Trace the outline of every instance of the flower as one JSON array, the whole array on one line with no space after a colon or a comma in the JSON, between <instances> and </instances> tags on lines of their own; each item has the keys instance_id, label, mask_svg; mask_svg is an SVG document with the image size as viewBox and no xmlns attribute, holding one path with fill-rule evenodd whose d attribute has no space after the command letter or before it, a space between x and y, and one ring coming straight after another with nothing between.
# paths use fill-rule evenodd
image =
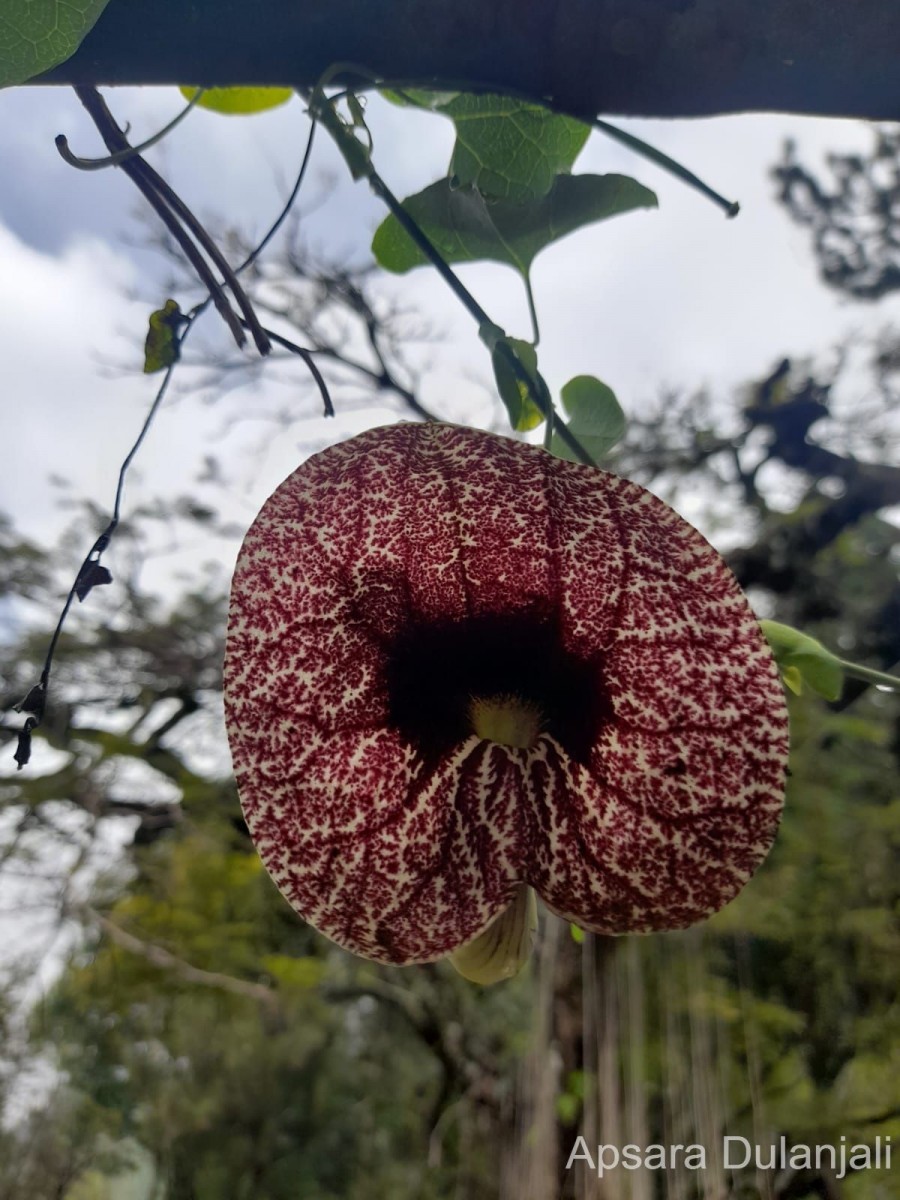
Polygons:
<instances>
[{"instance_id":1,"label":"flower","mask_svg":"<svg viewBox=\"0 0 900 1200\"><path fill-rule=\"evenodd\" d=\"M733 898L769 852L783 803L788 744L786 705L770 651L735 577L701 535L649 491L606 472L554 458L542 449L467 428L436 424L401 424L372 430L312 457L287 478L264 505L243 543L233 580L225 667L226 721L241 800L251 834L268 871L292 906L321 932L358 955L393 965L432 961L464 947L507 912L523 914L528 884L557 915L606 935L680 928L704 919Z\"/></svg>"}]
</instances>

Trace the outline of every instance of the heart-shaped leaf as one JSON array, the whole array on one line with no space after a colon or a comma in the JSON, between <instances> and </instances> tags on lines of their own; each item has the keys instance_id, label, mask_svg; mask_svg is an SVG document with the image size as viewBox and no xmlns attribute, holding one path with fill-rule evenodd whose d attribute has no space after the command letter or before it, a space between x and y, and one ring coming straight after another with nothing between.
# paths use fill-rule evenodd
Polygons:
<instances>
[{"instance_id":1,"label":"heart-shaped leaf","mask_svg":"<svg viewBox=\"0 0 900 1200\"><path fill-rule=\"evenodd\" d=\"M521 203L542 197L550 191L558 174L569 172L590 134L590 128L582 122L553 112L544 107L503 96L462 93L437 110L453 119L457 137L449 172L457 186L473 186L485 196Z\"/></svg>"},{"instance_id":2,"label":"heart-shaped leaf","mask_svg":"<svg viewBox=\"0 0 900 1200\"><path fill-rule=\"evenodd\" d=\"M473 187L451 188L448 179L441 180L404 201L404 207L449 263L489 260L508 264L527 277L533 259L544 247L584 226L637 208L657 206L654 193L629 177L611 174L602 176L558 174L547 196L531 203L519 204L501 200L488 201ZM371 246L378 264L396 273L403 273L428 261L392 214L377 229Z\"/></svg>"},{"instance_id":3,"label":"heart-shaped leaf","mask_svg":"<svg viewBox=\"0 0 900 1200\"><path fill-rule=\"evenodd\" d=\"M391 102L439 113L454 120L456 140L448 174L456 186L473 186L487 197L524 203L547 194L557 174L569 172L590 134L590 127L578 120L554 112L546 107L502 95L431 91L410 89L383 93Z\"/></svg>"},{"instance_id":4,"label":"heart-shaped leaf","mask_svg":"<svg viewBox=\"0 0 900 1200\"><path fill-rule=\"evenodd\" d=\"M107 5L108 0L45 0L39 3L29 0L0 0L0 88L20 84L46 71L69 58L73 54Z\"/></svg>"}]
</instances>

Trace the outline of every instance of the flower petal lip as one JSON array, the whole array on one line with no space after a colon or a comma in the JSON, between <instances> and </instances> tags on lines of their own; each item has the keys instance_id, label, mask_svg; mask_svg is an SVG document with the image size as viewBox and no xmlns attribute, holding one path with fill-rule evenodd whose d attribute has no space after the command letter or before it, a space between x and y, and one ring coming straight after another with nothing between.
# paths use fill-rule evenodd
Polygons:
<instances>
[{"instance_id":1,"label":"flower petal lip","mask_svg":"<svg viewBox=\"0 0 900 1200\"><path fill-rule=\"evenodd\" d=\"M741 590L720 556L699 533L650 492L611 474L554 458L539 448L471 429L437 424L399 424L370 431L313 456L286 479L264 505L243 542L233 580L225 662L226 721L240 796L251 835L271 876L293 907L328 937L358 954L387 963L433 962L478 935L528 882L554 911L588 929L612 934L684 927L716 911L736 895L772 846L782 808L788 747L786 706L772 655ZM480 740L466 724L472 696L518 694L545 716L535 744L523 750Z\"/></svg>"}]
</instances>

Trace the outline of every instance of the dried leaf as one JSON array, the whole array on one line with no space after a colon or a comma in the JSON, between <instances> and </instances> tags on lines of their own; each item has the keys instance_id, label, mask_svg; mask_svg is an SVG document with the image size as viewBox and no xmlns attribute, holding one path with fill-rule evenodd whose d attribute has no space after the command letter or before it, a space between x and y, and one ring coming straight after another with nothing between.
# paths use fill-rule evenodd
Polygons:
<instances>
[{"instance_id":1,"label":"dried leaf","mask_svg":"<svg viewBox=\"0 0 900 1200\"><path fill-rule=\"evenodd\" d=\"M113 579L111 572L104 566L95 562L87 565L80 574L75 585L75 593L80 601L84 601L94 587L109 584Z\"/></svg>"}]
</instances>

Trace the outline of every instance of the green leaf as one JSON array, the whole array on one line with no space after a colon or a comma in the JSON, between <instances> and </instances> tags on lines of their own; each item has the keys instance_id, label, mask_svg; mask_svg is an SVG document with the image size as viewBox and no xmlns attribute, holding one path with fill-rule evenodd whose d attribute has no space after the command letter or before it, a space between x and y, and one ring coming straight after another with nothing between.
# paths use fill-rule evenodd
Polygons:
<instances>
[{"instance_id":1,"label":"green leaf","mask_svg":"<svg viewBox=\"0 0 900 1200\"><path fill-rule=\"evenodd\" d=\"M633 179L619 175L558 175L549 193L541 199L525 205L500 200L488 201L473 187L451 188L448 179L440 180L403 202L405 208L449 263L489 260L508 264L527 277L533 259L544 247L588 224L641 207L654 207L657 202L654 194ZM395 273L404 273L428 261L392 214L378 228L371 244L378 264Z\"/></svg>"},{"instance_id":2,"label":"green leaf","mask_svg":"<svg viewBox=\"0 0 900 1200\"><path fill-rule=\"evenodd\" d=\"M380 93L384 99L400 107L415 107L430 111L437 111L457 98L461 94L456 91L443 91L410 88L406 89L382 89Z\"/></svg>"},{"instance_id":3,"label":"green leaf","mask_svg":"<svg viewBox=\"0 0 900 1200\"><path fill-rule=\"evenodd\" d=\"M498 390L508 412L512 429L522 432L532 430L544 421L544 412L548 406L549 392L537 369L537 357L535 347L530 343L518 339L503 337L497 341L492 351L492 363ZM510 353L515 357L531 380L531 385L517 375L510 361Z\"/></svg>"},{"instance_id":4,"label":"green leaf","mask_svg":"<svg viewBox=\"0 0 900 1200\"><path fill-rule=\"evenodd\" d=\"M178 332L184 319L177 302L168 298L163 308L153 312L149 319L149 327L144 349L144 373L152 373L166 369L178 360L179 355Z\"/></svg>"},{"instance_id":5,"label":"green leaf","mask_svg":"<svg viewBox=\"0 0 900 1200\"><path fill-rule=\"evenodd\" d=\"M246 115L264 111L284 104L295 94L293 89L284 87L220 87L206 89L198 102L198 106L224 115ZM182 86L180 90L187 100L192 100L199 88Z\"/></svg>"},{"instance_id":6,"label":"green leaf","mask_svg":"<svg viewBox=\"0 0 900 1200\"><path fill-rule=\"evenodd\" d=\"M107 0L39 0L0 0L0 87L20 84L48 70L69 58L77 49L106 6Z\"/></svg>"},{"instance_id":7,"label":"green leaf","mask_svg":"<svg viewBox=\"0 0 900 1200\"><path fill-rule=\"evenodd\" d=\"M815 639L786 625L770 620L762 620L760 624L772 650L786 685L799 694L798 675L816 692L828 700L838 700L843 687L844 669L840 660Z\"/></svg>"},{"instance_id":8,"label":"green leaf","mask_svg":"<svg viewBox=\"0 0 900 1200\"><path fill-rule=\"evenodd\" d=\"M500 95L403 89L381 93L391 102L439 113L454 120L456 141L448 173L455 186L473 186L487 197L522 203L546 195L558 174L569 172L591 132L590 126L576 119L558 114L543 106Z\"/></svg>"},{"instance_id":9,"label":"green leaf","mask_svg":"<svg viewBox=\"0 0 900 1200\"><path fill-rule=\"evenodd\" d=\"M561 390L562 408L569 417L568 428L595 460L603 458L622 437L625 430L625 415L613 391L608 386L592 376L583 375L572 378ZM572 461L579 461L573 452L555 432L551 441L551 452L557 456Z\"/></svg>"},{"instance_id":10,"label":"green leaf","mask_svg":"<svg viewBox=\"0 0 900 1200\"><path fill-rule=\"evenodd\" d=\"M572 940L577 944L581 945L584 941L585 934L582 928L574 924L570 924L569 929Z\"/></svg>"},{"instance_id":11,"label":"green leaf","mask_svg":"<svg viewBox=\"0 0 900 1200\"><path fill-rule=\"evenodd\" d=\"M522 203L547 195L560 173L568 173L590 134L590 127L575 119L555 113L541 106L504 96L462 93L439 107L438 111L454 120L457 136L449 171L455 186L473 186L487 197Z\"/></svg>"}]
</instances>

